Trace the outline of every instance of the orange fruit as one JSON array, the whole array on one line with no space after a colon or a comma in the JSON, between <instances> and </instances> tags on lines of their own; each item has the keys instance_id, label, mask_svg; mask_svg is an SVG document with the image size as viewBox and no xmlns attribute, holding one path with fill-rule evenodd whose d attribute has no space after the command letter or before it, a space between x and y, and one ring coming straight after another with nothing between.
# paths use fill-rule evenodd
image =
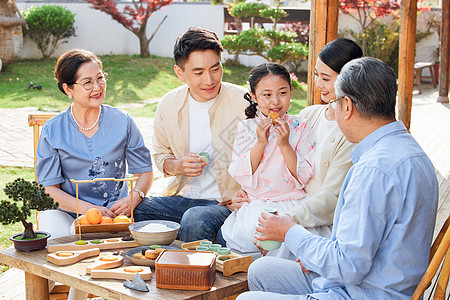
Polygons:
<instances>
[{"instance_id":1,"label":"orange fruit","mask_svg":"<svg viewBox=\"0 0 450 300\"><path fill-rule=\"evenodd\" d=\"M124 215L118 215L118 216L114 218L114 223L129 223L132 221L129 218Z\"/></svg>"},{"instance_id":2,"label":"orange fruit","mask_svg":"<svg viewBox=\"0 0 450 300\"><path fill-rule=\"evenodd\" d=\"M88 210L86 214L87 220L92 224L98 224L102 222L102 215L100 211L96 208L92 208Z\"/></svg>"},{"instance_id":3,"label":"orange fruit","mask_svg":"<svg viewBox=\"0 0 450 300\"><path fill-rule=\"evenodd\" d=\"M113 223L113 219L107 216L102 216L102 220L100 224L104 224Z\"/></svg>"},{"instance_id":4,"label":"orange fruit","mask_svg":"<svg viewBox=\"0 0 450 300\"><path fill-rule=\"evenodd\" d=\"M79 219L81 224L82 225L86 225L90 224L90 223L87 218L86 215L81 215Z\"/></svg>"}]
</instances>

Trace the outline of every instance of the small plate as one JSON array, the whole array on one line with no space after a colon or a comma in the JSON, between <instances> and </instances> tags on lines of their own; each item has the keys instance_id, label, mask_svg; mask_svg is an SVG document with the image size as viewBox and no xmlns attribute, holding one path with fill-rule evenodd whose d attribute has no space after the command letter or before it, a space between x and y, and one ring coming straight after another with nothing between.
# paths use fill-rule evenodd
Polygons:
<instances>
[{"instance_id":1,"label":"small plate","mask_svg":"<svg viewBox=\"0 0 450 300\"><path fill-rule=\"evenodd\" d=\"M146 266L155 266L155 260L151 260L137 259L132 256L137 253L141 253L143 248L147 248L150 246L141 246L139 247L133 248L128 250L126 253L126 257L132 262L137 265ZM168 246L162 246L162 248L169 250L179 250L179 248Z\"/></svg>"}]
</instances>

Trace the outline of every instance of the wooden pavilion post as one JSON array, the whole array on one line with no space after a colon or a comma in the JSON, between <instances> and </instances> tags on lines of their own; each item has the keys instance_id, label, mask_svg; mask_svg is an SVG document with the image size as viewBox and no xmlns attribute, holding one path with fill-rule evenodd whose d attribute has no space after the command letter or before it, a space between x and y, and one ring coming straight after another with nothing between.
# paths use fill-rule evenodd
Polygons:
<instances>
[{"instance_id":1,"label":"wooden pavilion post","mask_svg":"<svg viewBox=\"0 0 450 300\"><path fill-rule=\"evenodd\" d=\"M338 21L339 1L337 0L312 0L311 4L310 19L309 51L308 62L308 79L307 77L308 86L307 105L318 104L322 103L321 101L320 92L315 88L314 75L314 70L318 54L323 46L327 43L337 38Z\"/></svg>"},{"instance_id":2,"label":"wooden pavilion post","mask_svg":"<svg viewBox=\"0 0 450 300\"><path fill-rule=\"evenodd\" d=\"M437 101L443 103L449 103L449 98L448 96L449 92L449 88L450 56L450 5L449 1L442 1L442 14L441 31L440 58L439 91L439 95Z\"/></svg>"},{"instance_id":3,"label":"wooden pavilion post","mask_svg":"<svg viewBox=\"0 0 450 300\"><path fill-rule=\"evenodd\" d=\"M416 33L417 7L417 0L402 0L399 51L399 59L398 66L399 64L398 79L398 117L404 124L409 131L411 116L412 98L414 74L415 43Z\"/></svg>"}]
</instances>

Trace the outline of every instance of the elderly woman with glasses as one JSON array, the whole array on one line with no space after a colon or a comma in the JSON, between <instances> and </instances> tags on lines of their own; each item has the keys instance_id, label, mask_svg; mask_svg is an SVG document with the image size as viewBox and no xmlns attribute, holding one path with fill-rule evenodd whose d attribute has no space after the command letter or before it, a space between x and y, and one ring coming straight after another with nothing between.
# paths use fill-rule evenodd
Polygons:
<instances>
[{"instance_id":1,"label":"elderly woman with glasses","mask_svg":"<svg viewBox=\"0 0 450 300\"><path fill-rule=\"evenodd\" d=\"M104 104L106 89L106 74L103 70L102 63L97 56L87 50L75 49L67 52L59 57L54 71L60 91L73 101L67 110L47 121L43 126L37 150L36 172L38 180L55 201L59 202L59 209L40 212L38 218L40 229L51 233L53 238L71 234L70 228L75 218L77 209L75 184L69 179L90 180L98 178L125 178L127 172L139 177L133 189L133 207L126 182L120 181L101 181L79 184L78 193L78 212L83 215L91 208L98 208L103 216L114 217L122 214L128 216L142 200L151 187L153 176L150 151L146 147L140 131L128 113Z\"/></svg>"}]
</instances>

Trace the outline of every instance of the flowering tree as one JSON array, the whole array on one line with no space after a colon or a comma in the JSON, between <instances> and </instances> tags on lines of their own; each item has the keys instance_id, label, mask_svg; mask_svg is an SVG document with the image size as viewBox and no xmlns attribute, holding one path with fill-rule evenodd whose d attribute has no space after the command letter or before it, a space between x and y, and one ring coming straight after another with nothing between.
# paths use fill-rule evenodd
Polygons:
<instances>
[{"instance_id":1,"label":"flowering tree","mask_svg":"<svg viewBox=\"0 0 450 300\"><path fill-rule=\"evenodd\" d=\"M339 0L340 11L344 14L348 15L359 23L361 31L363 35L368 31L371 26L378 18L382 18L390 15L395 19L399 18L400 10L401 0ZM428 6L424 5L423 0L418 0L417 3L418 7L418 11L426 11L432 9ZM363 38L361 48L366 55L367 44L366 39Z\"/></svg>"},{"instance_id":2,"label":"flowering tree","mask_svg":"<svg viewBox=\"0 0 450 300\"><path fill-rule=\"evenodd\" d=\"M166 15L149 38L147 36L146 31L148 20L153 12L157 11L163 7L172 4L172 0L132 0L132 5L128 5L124 6L123 11L119 11L114 0L85 0L89 3L91 3L93 8L109 14L112 18L121 24L127 29L129 30L139 38L140 44L140 53L141 57L150 57L149 44L167 17Z\"/></svg>"}]
</instances>

